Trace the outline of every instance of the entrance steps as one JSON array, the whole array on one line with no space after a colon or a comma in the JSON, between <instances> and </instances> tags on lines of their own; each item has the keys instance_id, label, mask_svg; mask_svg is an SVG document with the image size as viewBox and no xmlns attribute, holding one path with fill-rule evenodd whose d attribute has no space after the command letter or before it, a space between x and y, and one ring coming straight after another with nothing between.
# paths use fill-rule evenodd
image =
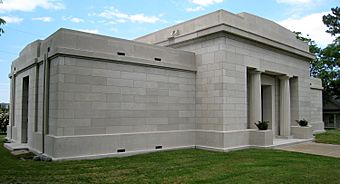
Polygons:
<instances>
[{"instance_id":1,"label":"entrance steps","mask_svg":"<svg viewBox=\"0 0 340 184\"><path fill-rule=\"evenodd\" d=\"M29 146L28 148L27 144L13 143L5 143L4 146L5 148L11 151L25 150L29 150Z\"/></svg>"}]
</instances>

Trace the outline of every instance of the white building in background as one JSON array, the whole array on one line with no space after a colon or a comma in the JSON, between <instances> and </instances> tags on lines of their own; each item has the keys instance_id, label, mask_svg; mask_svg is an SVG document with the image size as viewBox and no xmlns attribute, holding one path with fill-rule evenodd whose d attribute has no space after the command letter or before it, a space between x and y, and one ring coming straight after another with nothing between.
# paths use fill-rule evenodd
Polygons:
<instances>
[{"instance_id":1,"label":"white building in background","mask_svg":"<svg viewBox=\"0 0 340 184\"><path fill-rule=\"evenodd\" d=\"M322 119L322 88L320 80L309 78L309 62L314 56L309 52L307 44L297 39L294 33L269 20L246 13L234 14L220 10L161 30L132 41L64 29L59 30L44 40L37 40L26 46L12 65L10 76L11 80L11 114L7 137L13 142L5 145L10 149L26 147L33 151L45 154L55 159L93 158L146 152L155 150L191 147L218 150L227 150L252 146L270 147L279 139L301 139L308 140L312 139L311 131L320 132L324 129ZM269 131L258 131L254 123L260 120L269 120ZM304 128L297 126L295 120L305 119L310 122L311 127Z\"/></svg>"}]
</instances>

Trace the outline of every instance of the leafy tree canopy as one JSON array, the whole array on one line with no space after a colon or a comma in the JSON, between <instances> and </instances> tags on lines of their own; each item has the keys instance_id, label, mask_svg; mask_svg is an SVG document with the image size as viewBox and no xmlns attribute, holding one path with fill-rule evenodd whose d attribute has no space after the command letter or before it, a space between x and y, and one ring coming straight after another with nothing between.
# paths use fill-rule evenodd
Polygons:
<instances>
[{"instance_id":1,"label":"leafy tree canopy","mask_svg":"<svg viewBox=\"0 0 340 184\"><path fill-rule=\"evenodd\" d=\"M6 22L6 21L0 18L0 26L5 24ZM2 33L3 35L4 31L2 27L1 26L0 29L0 37Z\"/></svg>"},{"instance_id":2,"label":"leafy tree canopy","mask_svg":"<svg viewBox=\"0 0 340 184\"><path fill-rule=\"evenodd\" d=\"M0 108L0 132L5 133L7 129L7 127L9 124L9 113L8 109L2 108Z\"/></svg>"},{"instance_id":3,"label":"leafy tree canopy","mask_svg":"<svg viewBox=\"0 0 340 184\"><path fill-rule=\"evenodd\" d=\"M330 35L335 36L340 33L340 7L334 7L336 8L331 8L332 14L330 14L323 16L323 22L328 28L329 29L325 32L332 34Z\"/></svg>"},{"instance_id":4,"label":"leafy tree canopy","mask_svg":"<svg viewBox=\"0 0 340 184\"><path fill-rule=\"evenodd\" d=\"M324 89L323 92L323 101L325 102L329 101L332 97L340 98L340 37L338 36L340 32L340 8L336 7L331 9L333 13L323 16L322 22L329 28L326 32L330 34L335 37L334 41L323 48L318 47L314 40L308 37L303 37L301 32L295 32L297 38L307 43L308 43L310 52L315 54L315 59L310 62L310 74L311 76L320 78L322 81Z\"/></svg>"}]
</instances>

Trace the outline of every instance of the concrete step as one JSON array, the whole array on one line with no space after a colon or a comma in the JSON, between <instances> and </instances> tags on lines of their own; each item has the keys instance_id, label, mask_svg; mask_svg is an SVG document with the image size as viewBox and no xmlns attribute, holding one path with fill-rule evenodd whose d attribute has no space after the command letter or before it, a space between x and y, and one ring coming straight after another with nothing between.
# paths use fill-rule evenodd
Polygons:
<instances>
[{"instance_id":1,"label":"concrete step","mask_svg":"<svg viewBox=\"0 0 340 184\"><path fill-rule=\"evenodd\" d=\"M28 146L27 145L27 144L11 143L5 143L4 146L5 148L11 151L25 150L29 150Z\"/></svg>"}]
</instances>

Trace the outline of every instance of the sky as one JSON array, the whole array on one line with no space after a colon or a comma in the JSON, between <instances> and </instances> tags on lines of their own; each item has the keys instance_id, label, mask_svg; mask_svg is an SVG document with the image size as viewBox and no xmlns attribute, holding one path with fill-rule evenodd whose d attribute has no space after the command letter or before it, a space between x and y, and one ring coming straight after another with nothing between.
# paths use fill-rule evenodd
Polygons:
<instances>
[{"instance_id":1,"label":"sky","mask_svg":"<svg viewBox=\"0 0 340 184\"><path fill-rule=\"evenodd\" d=\"M184 21L221 9L237 14L243 12L247 12L276 22L293 31L299 31L311 37L320 47L324 47L334 39L329 34L325 33L326 27L322 22L322 16L326 14L330 13L332 7L339 6L339 0L228 0L109 0L5 0L0 0L0 17L7 22L3 27L5 33L0 36L0 102L9 102L9 92L10 82L8 78L11 62L18 57L20 51L28 44L38 39L44 39L60 28L66 28L127 39L132 39Z\"/></svg>"}]
</instances>

